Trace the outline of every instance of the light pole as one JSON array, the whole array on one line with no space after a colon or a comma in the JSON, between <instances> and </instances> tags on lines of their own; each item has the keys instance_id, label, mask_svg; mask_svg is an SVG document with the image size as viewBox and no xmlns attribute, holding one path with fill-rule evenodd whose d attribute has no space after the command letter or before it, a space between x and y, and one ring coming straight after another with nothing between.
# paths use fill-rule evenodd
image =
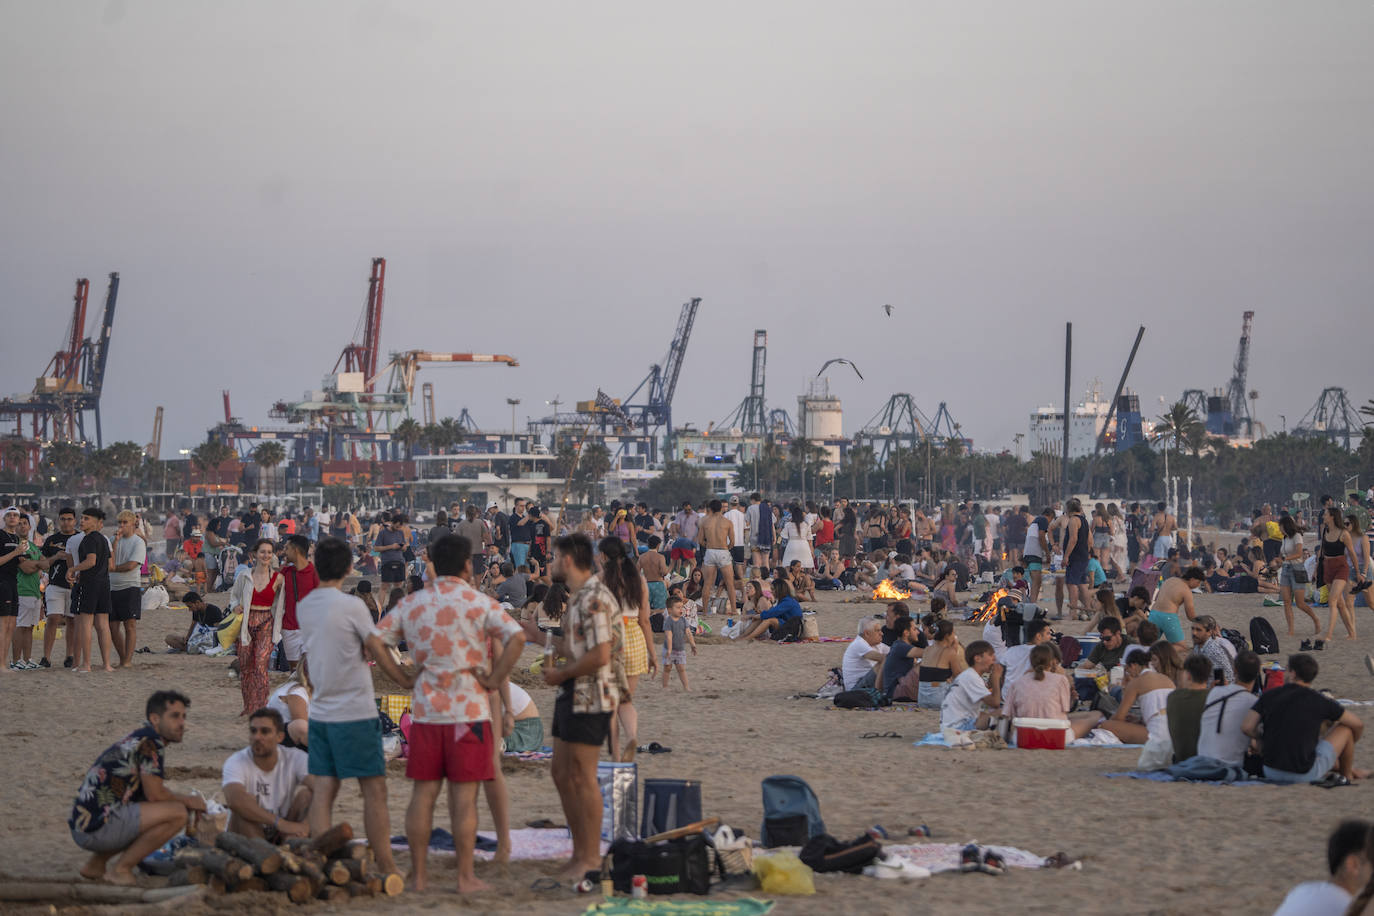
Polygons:
<instances>
[{"instance_id":1,"label":"light pole","mask_svg":"<svg viewBox=\"0 0 1374 916\"><path fill-rule=\"evenodd\" d=\"M513 451L516 446L516 412L515 408L522 402L517 398L506 398L506 403L511 406L512 416L512 441L511 446Z\"/></svg>"},{"instance_id":2,"label":"light pole","mask_svg":"<svg viewBox=\"0 0 1374 916\"><path fill-rule=\"evenodd\" d=\"M1282 432L1286 435L1286 416L1280 413L1280 417L1282 425Z\"/></svg>"}]
</instances>

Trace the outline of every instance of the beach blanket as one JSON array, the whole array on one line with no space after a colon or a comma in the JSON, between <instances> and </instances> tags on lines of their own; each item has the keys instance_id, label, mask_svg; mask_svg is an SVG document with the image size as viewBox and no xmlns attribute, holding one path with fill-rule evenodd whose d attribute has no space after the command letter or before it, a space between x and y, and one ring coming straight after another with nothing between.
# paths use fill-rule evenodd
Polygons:
<instances>
[{"instance_id":1,"label":"beach blanket","mask_svg":"<svg viewBox=\"0 0 1374 916\"><path fill-rule=\"evenodd\" d=\"M837 707L832 704L823 708L843 712L880 712L903 711L917 711L922 709L914 703L897 702L885 707L859 708L854 709ZM834 696L825 696L818 699L832 700ZM922 711L937 712L937 710L931 709Z\"/></svg>"},{"instance_id":2,"label":"beach blanket","mask_svg":"<svg viewBox=\"0 0 1374 916\"><path fill-rule=\"evenodd\" d=\"M632 916L636 914L678 914L696 916L761 916L770 912L774 905L772 901L747 898L732 900L717 899L687 900L662 900L618 898L591 905L584 912L588 914L613 914L617 916Z\"/></svg>"},{"instance_id":3,"label":"beach blanket","mask_svg":"<svg viewBox=\"0 0 1374 916\"><path fill-rule=\"evenodd\" d=\"M511 830L511 860L551 860L571 857L572 849L571 835L566 828L520 828ZM434 828L431 833L429 852L434 855L456 855L452 833L443 828ZM494 835L478 833L474 858L479 861L490 861L494 859L497 843ZM392 850L408 851L408 844L404 834L391 837ZM608 848L608 844L601 842L602 853Z\"/></svg>"},{"instance_id":4,"label":"beach blanket","mask_svg":"<svg viewBox=\"0 0 1374 916\"><path fill-rule=\"evenodd\" d=\"M1139 749L1144 745L1124 744L1117 740L1113 743L1108 743L1104 741L1094 741L1090 738L1084 739L1078 739L1068 744L1065 749L1087 748L1096 747ZM912 743L916 747L929 746L952 748L946 740L942 732L931 732L919 741ZM1100 730L1095 729L1091 734L1096 735Z\"/></svg>"},{"instance_id":5,"label":"beach blanket","mask_svg":"<svg viewBox=\"0 0 1374 916\"><path fill-rule=\"evenodd\" d=\"M1128 778L1166 783L1171 782L1181 782L1235 786L1266 785L1281 785L1272 781L1260 778L1251 778L1239 780L1210 780L1192 779L1171 774L1168 770L1157 770L1153 771L1137 771L1111 772L1103 774L1108 778Z\"/></svg>"},{"instance_id":6,"label":"beach blanket","mask_svg":"<svg viewBox=\"0 0 1374 916\"><path fill-rule=\"evenodd\" d=\"M540 761L551 760L553 756L552 747L543 747L538 750L519 752L503 752L504 757L512 758L527 761Z\"/></svg>"},{"instance_id":7,"label":"beach blanket","mask_svg":"<svg viewBox=\"0 0 1374 916\"><path fill-rule=\"evenodd\" d=\"M934 873L946 871L958 871L960 867L960 856L963 844L921 844L917 845L883 845L884 855L896 855ZM985 849L993 850L1003 856L1008 866L1022 868L1040 868L1044 866L1044 857L1018 848L992 845L984 845Z\"/></svg>"}]
</instances>

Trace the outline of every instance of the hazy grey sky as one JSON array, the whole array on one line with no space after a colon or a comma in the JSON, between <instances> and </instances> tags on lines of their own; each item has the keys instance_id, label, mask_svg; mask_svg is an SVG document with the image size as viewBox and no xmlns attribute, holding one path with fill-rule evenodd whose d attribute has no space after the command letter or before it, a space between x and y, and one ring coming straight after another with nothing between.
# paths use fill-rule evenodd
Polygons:
<instances>
[{"instance_id":1,"label":"hazy grey sky","mask_svg":"<svg viewBox=\"0 0 1374 916\"><path fill-rule=\"evenodd\" d=\"M1036 404L1062 400L1062 322L1074 321L1076 392L1097 375L1110 394L1138 323L1149 328L1131 381L1151 414L1159 397L1227 383L1243 309L1256 310L1252 378L1263 422L1295 424L1326 384L1346 386L1358 404L1374 395L1369 343L1374 272L1374 62L1374 8L1365 2L688 3L234 2L2 2L0 6L0 260L6 333L0 339L0 392L27 391L64 334L74 278L91 277L93 313L113 269L123 282L105 394L106 439L148 440L155 404L167 407L163 455L202 439L229 387L237 415L261 424L272 401L316 387L357 325L371 256L389 258L383 347L513 353L522 368L427 368L443 416L467 406L484 427L508 427L507 396L522 397L521 422L550 400L626 394L666 349L683 300L704 298L674 406L676 418L703 426L728 414L747 391L752 329L769 329L769 404L788 407L825 358L850 356L865 374L831 373L852 433L895 391L909 391L929 414L944 400L980 448L1008 447Z\"/></svg>"}]
</instances>

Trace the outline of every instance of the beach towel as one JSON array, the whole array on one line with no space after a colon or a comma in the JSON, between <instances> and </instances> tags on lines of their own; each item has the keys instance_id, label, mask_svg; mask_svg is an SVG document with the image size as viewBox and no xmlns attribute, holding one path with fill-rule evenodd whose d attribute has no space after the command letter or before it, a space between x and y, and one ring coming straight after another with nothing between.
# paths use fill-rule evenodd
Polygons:
<instances>
[{"instance_id":1,"label":"beach towel","mask_svg":"<svg viewBox=\"0 0 1374 916\"><path fill-rule=\"evenodd\" d=\"M1282 785L1262 778L1252 778L1232 780L1215 780L1193 779L1174 775L1167 770L1113 772L1103 774L1108 778L1128 778L1167 783L1174 782L1208 783L1215 785L1232 785L1239 786L1262 785Z\"/></svg>"},{"instance_id":2,"label":"beach towel","mask_svg":"<svg viewBox=\"0 0 1374 916\"><path fill-rule=\"evenodd\" d=\"M896 856L928 870L932 873L960 870L960 856L965 844L922 844L918 845L885 845L882 852L888 856ZM995 851L1003 856L1008 866L1031 869L1044 867L1045 857L1018 848L979 844L985 849Z\"/></svg>"},{"instance_id":3,"label":"beach towel","mask_svg":"<svg viewBox=\"0 0 1374 916\"><path fill-rule=\"evenodd\" d=\"M512 758L527 761L542 761L551 760L553 756L552 748L548 746L535 750L520 752L503 752L504 757Z\"/></svg>"},{"instance_id":4,"label":"beach towel","mask_svg":"<svg viewBox=\"0 0 1374 916\"><path fill-rule=\"evenodd\" d=\"M639 914L679 914L683 916L708 913L718 916L761 916L770 912L774 905L772 901L749 898L732 900L712 899L709 903L693 901L634 899L617 898L590 905L584 912L588 914L613 914L617 916L635 916Z\"/></svg>"},{"instance_id":5,"label":"beach towel","mask_svg":"<svg viewBox=\"0 0 1374 916\"><path fill-rule=\"evenodd\" d=\"M548 860L568 858L572 852L572 837L566 828L520 828L511 830L511 860ZM442 828L434 828L431 833L429 852L435 855L455 855L454 841L450 832ZM474 858L479 861L490 861L494 859L496 847L496 839L494 835L478 833ZM396 835L391 838L391 849L403 851L409 850L405 835ZM609 846L603 841L600 845L603 854Z\"/></svg>"},{"instance_id":6,"label":"beach towel","mask_svg":"<svg viewBox=\"0 0 1374 916\"><path fill-rule=\"evenodd\" d=\"M1139 749L1144 745L1128 745L1122 743L1112 735L1096 728L1088 738L1075 740L1066 744L1066 749L1099 747L1114 748L1130 748ZM952 748L942 732L933 732L926 735L919 741L912 743L917 747L930 746ZM1093 740L1091 739L1100 732L1111 737L1114 743L1109 743L1103 740Z\"/></svg>"}]
</instances>

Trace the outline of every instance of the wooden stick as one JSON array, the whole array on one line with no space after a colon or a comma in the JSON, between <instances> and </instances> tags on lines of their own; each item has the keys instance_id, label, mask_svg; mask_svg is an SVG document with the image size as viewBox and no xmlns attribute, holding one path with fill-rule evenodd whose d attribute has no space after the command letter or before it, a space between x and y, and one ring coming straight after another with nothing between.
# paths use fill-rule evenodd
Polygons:
<instances>
[{"instance_id":1,"label":"wooden stick","mask_svg":"<svg viewBox=\"0 0 1374 916\"><path fill-rule=\"evenodd\" d=\"M262 839L244 836L226 831L216 837L216 847L252 864L256 873L262 876L268 876L277 872L282 866L281 854L276 846Z\"/></svg>"},{"instance_id":2,"label":"wooden stick","mask_svg":"<svg viewBox=\"0 0 1374 916\"><path fill-rule=\"evenodd\" d=\"M246 879L234 883L228 886L229 893L246 893L267 890L267 885L265 879L254 875Z\"/></svg>"},{"instance_id":3,"label":"wooden stick","mask_svg":"<svg viewBox=\"0 0 1374 916\"><path fill-rule=\"evenodd\" d=\"M253 866L246 862L219 849L199 848L188 848L177 851L175 861L181 865L200 865L209 873L223 878L228 882L247 879L253 875Z\"/></svg>"},{"instance_id":4,"label":"wooden stick","mask_svg":"<svg viewBox=\"0 0 1374 916\"><path fill-rule=\"evenodd\" d=\"M175 887L206 884L207 875L203 867L193 865L180 868L169 876L168 886Z\"/></svg>"},{"instance_id":5,"label":"wooden stick","mask_svg":"<svg viewBox=\"0 0 1374 916\"><path fill-rule=\"evenodd\" d=\"M350 897L374 896L374 893L368 886L358 882L350 882L343 886Z\"/></svg>"},{"instance_id":6,"label":"wooden stick","mask_svg":"<svg viewBox=\"0 0 1374 916\"><path fill-rule=\"evenodd\" d=\"M170 876L182 867L172 858L159 858L157 859L147 859L139 863L139 868L144 874L159 876Z\"/></svg>"},{"instance_id":7,"label":"wooden stick","mask_svg":"<svg viewBox=\"0 0 1374 916\"><path fill-rule=\"evenodd\" d=\"M59 881L21 881L0 881L0 900L9 902L26 901L36 902L72 900L96 904L103 903L156 903L183 898L189 900L203 891L197 886L186 886L148 889L100 884L74 883Z\"/></svg>"},{"instance_id":8,"label":"wooden stick","mask_svg":"<svg viewBox=\"0 0 1374 916\"><path fill-rule=\"evenodd\" d=\"M316 895L318 899L333 903L341 902L350 898L351 896L346 888L330 885L321 888Z\"/></svg>"}]
</instances>

